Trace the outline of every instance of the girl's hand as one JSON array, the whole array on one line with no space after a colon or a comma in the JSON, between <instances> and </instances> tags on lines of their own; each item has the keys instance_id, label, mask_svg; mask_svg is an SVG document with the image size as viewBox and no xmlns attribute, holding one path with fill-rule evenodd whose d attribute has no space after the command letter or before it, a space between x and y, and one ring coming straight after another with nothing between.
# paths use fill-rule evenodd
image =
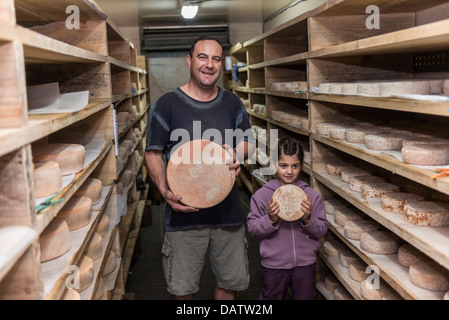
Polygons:
<instances>
[{"instance_id":1,"label":"girl's hand","mask_svg":"<svg viewBox=\"0 0 449 320\"><path fill-rule=\"evenodd\" d=\"M302 221L307 224L310 220L311 208L312 208L311 201L310 197L308 195L306 199L302 201L301 205L301 209L304 214L301 218Z\"/></svg>"},{"instance_id":2,"label":"girl's hand","mask_svg":"<svg viewBox=\"0 0 449 320\"><path fill-rule=\"evenodd\" d=\"M274 224L279 221L278 213L280 212L279 205L274 199L271 199L268 204L268 208L267 208L271 224Z\"/></svg>"}]
</instances>

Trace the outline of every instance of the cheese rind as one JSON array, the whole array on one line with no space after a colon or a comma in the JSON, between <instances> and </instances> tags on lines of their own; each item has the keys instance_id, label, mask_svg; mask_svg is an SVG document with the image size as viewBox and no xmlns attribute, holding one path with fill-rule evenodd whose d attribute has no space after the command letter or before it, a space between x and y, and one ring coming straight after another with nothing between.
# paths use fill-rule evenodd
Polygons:
<instances>
[{"instance_id":1,"label":"cheese rind","mask_svg":"<svg viewBox=\"0 0 449 320\"><path fill-rule=\"evenodd\" d=\"M412 193L402 192L393 192L391 193L386 193L381 195L381 203L382 209L386 211L395 213L404 214L404 208L407 202L412 201L423 201L424 197Z\"/></svg>"},{"instance_id":2,"label":"cheese rind","mask_svg":"<svg viewBox=\"0 0 449 320\"><path fill-rule=\"evenodd\" d=\"M401 154L404 162L409 164L422 165L445 165L449 164L449 145L443 144L421 144L419 145L407 145L401 149Z\"/></svg>"},{"instance_id":3,"label":"cheese rind","mask_svg":"<svg viewBox=\"0 0 449 320\"><path fill-rule=\"evenodd\" d=\"M340 263L343 267L349 268L349 265L354 262L359 260L358 256L351 250L347 249L344 249L339 251L339 255Z\"/></svg>"},{"instance_id":4,"label":"cheese rind","mask_svg":"<svg viewBox=\"0 0 449 320\"><path fill-rule=\"evenodd\" d=\"M89 287L92 283L94 276L94 265L93 260L89 257L85 255L80 259L80 260L78 264L79 271L78 276L79 276L78 281L79 279L79 288L73 288L79 292L84 290Z\"/></svg>"},{"instance_id":5,"label":"cheese rind","mask_svg":"<svg viewBox=\"0 0 449 320\"><path fill-rule=\"evenodd\" d=\"M337 300L354 300L354 299L350 293L342 286L338 286L340 287L335 288L334 293L334 299Z\"/></svg>"},{"instance_id":6,"label":"cheese rind","mask_svg":"<svg viewBox=\"0 0 449 320\"><path fill-rule=\"evenodd\" d=\"M80 171L84 168L85 154L85 147L79 144L59 143L51 143L47 144L37 144L32 146L33 159L37 161L49 160L54 161L58 163L61 171L62 176L68 175L76 173Z\"/></svg>"},{"instance_id":7,"label":"cheese rind","mask_svg":"<svg viewBox=\"0 0 449 320\"><path fill-rule=\"evenodd\" d=\"M339 252L342 250L343 246L338 240L334 239L330 240L328 240L323 243L323 249L326 255L328 255L332 257L339 258Z\"/></svg>"},{"instance_id":8,"label":"cheese rind","mask_svg":"<svg viewBox=\"0 0 449 320\"><path fill-rule=\"evenodd\" d=\"M365 218L365 214L359 210L358 209L348 208L340 208L335 210L334 215L334 220L336 224L340 226L344 226L346 222L352 220L363 219Z\"/></svg>"},{"instance_id":9,"label":"cheese rind","mask_svg":"<svg viewBox=\"0 0 449 320\"><path fill-rule=\"evenodd\" d=\"M102 191L102 181L98 179L89 177L75 193L76 196L85 196L89 197L92 201L92 204L96 204L100 200Z\"/></svg>"},{"instance_id":10,"label":"cheese rind","mask_svg":"<svg viewBox=\"0 0 449 320\"><path fill-rule=\"evenodd\" d=\"M92 260L96 260L101 257L103 249L102 246L103 239L101 235L99 233L95 232L94 232L86 247L86 255L92 259Z\"/></svg>"},{"instance_id":11,"label":"cheese rind","mask_svg":"<svg viewBox=\"0 0 449 320\"><path fill-rule=\"evenodd\" d=\"M99 218L99 219L96 226L95 231L101 235L102 237L106 236L109 229L109 217L105 214L103 212Z\"/></svg>"},{"instance_id":12,"label":"cheese rind","mask_svg":"<svg viewBox=\"0 0 449 320\"><path fill-rule=\"evenodd\" d=\"M449 226L449 206L443 202L425 201L410 201L405 204L404 210L404 219L408 222L416 225L437 227L442 226Z\"/></svg>"},{"instance_id":13,"label":"cheese rind","mask_svg":"<svg viewBox=\"0 0 449 320\"><path fill-rule=\"evenodd\" d=\"M301 208L302 201L308 197L303 190L299 187L293 184L287 184L278 188L273 194L272 198L276 201L279 206L279 211L278 216L281 220L290 222L299 220L304 214Z\"/></svg>"},{"instance_id":14,"label":"cheese rind","mask_svg":"<svg viewBox=\"0 0 449 320\"><path fill-rule=\"evenodd\" d=\"M400 238L392 232L388 231L372 230L374 231L368 231L363 233L360 238L360 243L361 249L367 252L375 254L393 254L397 252L399 248L400 244Z\"/></svg>"},{"instance_id":15,"label":"cheese rind","mask_svg":"<svg viewBox=\"0 0 449 320\"><path fill-rule=\"evenodd\" d=\"M341 286L341 284L337 278L332 274L328 274L325 278L324 282L325 284L326 289L332 292L339 286Z\"/></svg>"},{"instance_id":16,"label":"cheese rind","mask_svg":"<svg viewBox=\"0 0 449 320\"><path fill-rule=\"evenodd\" d=\"M389 183L385 182L377 183L371 183L367 182L369 183L363 183L361 187L361 191L362 197L366 199L369 198L380 198L383 194L388 193L395 192L399 192L400 190L399 186Z\"/></svg>"},{"instance_id":17,"label":"cheese rind","mask_svg":"<svg viewBox=\"0 0 449 320\"><path fill-rule=\"evenodd\" d=\"M105 266L103 272L103 276L107 275L111 273L116 269L117 265L117 257L114 251L112 250L111 250L108 255Z\"/></svg>"},{"instance_id":18,"label":"cheese rind","mask_svg":"<svg viewBox=\"0 0 449 320\"><path fill-rule=\"evenodd\" d=\"M344 225L344 234L347 238L355 240L360 240L361 235L365 232L368 231L376 230L381 226L376 221L372 220L349 220L351 221L347 221Z\"/></svg>"},{"instance_id":19,"label":"cheese rind","mask_svg":"<svg viewBox=\"0 0 449 320\"><path fill-rule=\"evenodd\" d=\"M349 265L349 276L354 280L358 282L361 282L365 280L365 279L371 274L366 272L367 264L361 261L362 260L358 260L353 262Z\"/></svg>"},{"instance_id":20,"label":"cheese rind","mask_svg":"<svg viewBox=\"0 0 449 320\"><path fill-rule=\"evenodd\" d=\"M34 194L35 198L39 198L48 196L61 191L63 187L61 171L58 162L47 160L49 161L38 161L34 162L33 180L34 186Z\"/></svg>"},{"instance_id":21,"label":"cheese rind","mask_svg":"<svg viewBox=\"0 0 449 320\"><path fill-rule=\"evenodd\" d=\"M426 256L420 251L408 243L405 244L400 246L399 250L398 251L398 260L399 264L405 267L409 267L413 264L421 260L426 259Z\"/></svg>"},{"instance_id":22,"label":"cheese rind","mask_svg":"<svg viewBox=\"0 0 449 320\"><path fill-rule=\"evenodd\" d=\"M365 136L365 144L368 149L375 150L400 150L402 147L402 142L405 137L401 135L389 134L370 134Z\"/></svg>"},{"instance_id":23,"label":"cheese rind","mask_svg":"<svg viewBox=\"0 0 449 320\"><path fill-rule=\"evenodd\" d=\"M61 256L70 250L72 240L70 232L67 224L64 220L57 218L53 218L50 222L48 226L44 229L40 235L39 239L40 249L40 261L43 262L51 260Z\"/></svg>"},{"instance_id":24,"label":"cheese rind","mask_svg":"<svg viewBox=\"0 0 449 320\"><path fill-rule=\"evenodd\" d=\"M409 269L409 278L412 283L417 286L428 290L443 291L449 290L449 271L438 264L434 261L430 259L426 259L417 262L411 265Z\"/></svg>"},{"instance_id":25,"label":"cheese rind","mask_svg":"<svg viewBox=\"0 0 449 320\"><path fill-rule=\"evenodd\" d=\"M92 201L89 197L83 196L72 196L69 200L60 211L57 215L57 217L66 221L70 231L75 230L85 226L90 223L91 216L92 212Z\"/></svg>"}]
</instances>

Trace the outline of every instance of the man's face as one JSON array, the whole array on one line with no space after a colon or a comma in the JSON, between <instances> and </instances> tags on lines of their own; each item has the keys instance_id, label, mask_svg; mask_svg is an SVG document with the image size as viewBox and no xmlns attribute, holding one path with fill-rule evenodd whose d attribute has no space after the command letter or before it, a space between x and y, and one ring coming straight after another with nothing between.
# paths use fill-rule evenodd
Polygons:
<instances>
[{"instance_id":1,"label":"man's face","mask_svg":"<svg viewBox=\"0 0 449 320\"><path fill-rule=\"evenodd\" d=\"M193 55L193 57L187 56L187 61L190 71L191 79L198 85L202 87L214 87L221 74L222 68L222 49L219 43L214 40L201 40L195 44Z\"/></svg>"}]
</instances>

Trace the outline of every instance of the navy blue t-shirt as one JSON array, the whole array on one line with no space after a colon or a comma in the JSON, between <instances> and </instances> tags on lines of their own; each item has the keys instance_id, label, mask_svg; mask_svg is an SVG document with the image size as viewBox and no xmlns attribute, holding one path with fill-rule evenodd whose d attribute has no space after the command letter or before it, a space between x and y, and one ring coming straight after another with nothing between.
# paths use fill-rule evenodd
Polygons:
<instances>
[{"instance_id":1,"label":"navy blue t-shirt","mask_svg":"<svg viewBox=\"0 0 449 320\"><path fill-rule=\"evenodd\" d=\"M150 108L147 135L146 150L160 150L164 152L168 161L173 148L173 152L185 142L198 139L210 140L220 145L227 144L234 148L240 141L244 140L253 143L255 142L246 110L240 99L232 92L218 88L218 94L213 100L206 102L195 100L184 93L182 89L178 88L161 96ZM245 219L236 184L235 183L230 193L221 203L210 208L200 209L196 212L188 213L173 211L169 205L166 206L165 231L175 231L211 227L236 227L245 224Z\"/></svg>"}]
</instances>

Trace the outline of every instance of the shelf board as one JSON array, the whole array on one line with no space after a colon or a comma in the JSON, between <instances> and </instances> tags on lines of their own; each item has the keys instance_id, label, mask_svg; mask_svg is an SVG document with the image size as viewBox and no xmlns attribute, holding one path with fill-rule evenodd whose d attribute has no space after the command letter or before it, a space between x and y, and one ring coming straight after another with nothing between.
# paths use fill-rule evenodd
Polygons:
<instances>
[{"instance_id":1,"label":"shelf board","mask_svg":"<svg viewBox=\"0 0 449 320\"><path fill-rule=\"evenodd\" d=\"M350 190L347 183L343 182L339 176L331 176L325 171L321 171L313 170L313 176L340 196L397 235L401 238L408 242L440 264L449 269L449 227L430 227L414 225L405 221L403 215L391 213L383 210L381 206L381 202L380 198L370 199L364 199L360 193Z\"/></svg>"},{"instance_id":2,"label":"shelf board","mask_svg":"<svg viewBox=\"0 0 449 320\"><path fill-rule=\"evenodd\" d=\"M286 123L280 122L269 117L267 117L266 120L267 121L280 127L284 128L288 130L302 135L309 136L309 131L296 127L293 126Z\"/></svg>"},{"instance_id":3,"label":"shelf board","mask_svg":"<svg viewBox=\"0 0 449 320\"><path fill-rule=\"evenodd\" d=\"M309 92L308 94L307 92L301 93L290 92L284 91L270 90L263 88L259 89L255 89L255 93L259 94L263 94L275 96L291 98L298 99L308 99Z\"/></svg>"},{"instance_id":4,"label":"shelf board","mask_svg":"<svg viewBox=\"0 0 449 320\"><path fill-rule=\"evenodd\" d=\"M136 72L141 72L141 69L121 61L113 57L109 56L108 55L108 59L111 64L113 66L125 69Z\"/></svg>"},{"instance_id":5,"label":"shelf board","mask_svg":"<svg viewBox=\"0 0 449 320\"><path fill-rule=\"evenodd\" d=\"M391 172L402 176L436 190L449 195L449 177L444 177L433 179L431 177L436 174L436 171L404 163L387 152L377 153L373 153L366 149L358 147L357 144L353 144L343 141L334 139L314 133L311 134L312 139L320 142L358 158L390 171Z\"/></svg>"},{"instance_id":6,"label":"shelf board","mask_svg":"<svg viewBox=\"0 0 449 320\"><path fill-rule=\"evenodd\" d=\"M304 53L300 53L293 55L279 58L254 64L248 66L249 69L260 69L265 67L280 66L304 65L306 64L306 59L308 58L309 54L310 53L305 52Z\"/></svg>"}]
</instances>

